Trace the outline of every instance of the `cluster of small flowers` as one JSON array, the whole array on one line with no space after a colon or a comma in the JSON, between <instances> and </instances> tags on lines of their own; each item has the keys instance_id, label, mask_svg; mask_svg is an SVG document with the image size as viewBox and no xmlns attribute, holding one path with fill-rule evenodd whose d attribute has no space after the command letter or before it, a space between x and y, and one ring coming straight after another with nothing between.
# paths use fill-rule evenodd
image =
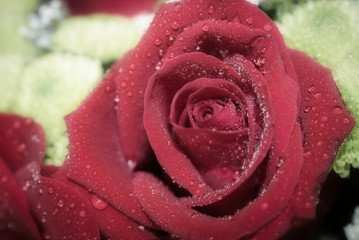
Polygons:
<instances>
[{"instance_id":1,"label":"cluster of small flowers","mask_svg":"<svg viewBox=\"0 0 359 240\"><path fill-rule=\"evenodd\" d=\"M37 12L32 14L29 16L28 25L21 28L20 32L23 36L32 41L39 47L43 49L50 49L51 45L51 38L55 30L56 26L68 16L66 9L62 1L58 0L52 0L40 5Z\"/></svg>"}]
</instances>

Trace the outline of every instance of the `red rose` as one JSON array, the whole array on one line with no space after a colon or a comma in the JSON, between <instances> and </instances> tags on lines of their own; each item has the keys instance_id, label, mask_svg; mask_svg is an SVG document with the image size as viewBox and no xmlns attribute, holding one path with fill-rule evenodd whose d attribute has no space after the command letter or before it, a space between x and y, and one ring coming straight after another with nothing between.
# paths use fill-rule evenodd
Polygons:
<instances>
[{"instance_id":1,"label":"red rose","mask_svg":"<svg viewBox=\"0 0 359 240\"><path fill-rule=\"evenodd\" d=\"M277 239L294 227L307 220L314 219L319 194L339 146L355 123L342 102L329 70L302 53L288 49L273 22L255 6L245 1L233 0L188 0L162 5L149 29L137 47L114 65L94 91L75 112L66 117L69 139L69 156L64 166L58 169L47 166L40 168L38 158L27 155L16 168L7 169L6 177L18 179L29 203L18 211L27 213L14 215L11 219L22 227L24 232L29 232L34 224L28 212L32 213L44 238L59 239L70 236L77 239L97 239L101 237L115 239L155 239L168 238L191 239ZM3 151L16 152L15 147L0 147L0 157L11 167L12 155L2 155ZM0 136L6 138L6 127L1 127ZM15 199L11 196L0 196L4 200ZM39 148L36 144L26 150ZM24 195L18 188L15 193ZM36 238L36 231L31 235Z\"/></svg>"}]
</instances>

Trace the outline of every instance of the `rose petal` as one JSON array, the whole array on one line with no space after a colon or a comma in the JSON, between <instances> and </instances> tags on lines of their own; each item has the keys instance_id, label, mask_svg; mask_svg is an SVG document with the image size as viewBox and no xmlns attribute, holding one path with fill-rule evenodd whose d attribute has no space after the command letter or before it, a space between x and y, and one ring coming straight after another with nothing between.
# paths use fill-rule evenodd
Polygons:
<instances>
[{"instance_id":1,"label":"rose petal","mask_svg":"<svg viewBox=\"0 0 359 240\"><path fill-rule=\"evenodd\" d=\"M255 143L257 149L251 159L252 163L250 168L246 170L246 175L235 183L237 187L248 178L249 178L256 168L266 156L271 144L271 139L273 132L270 98L267 85L260 75L256 75L251 71L253 67L244 69L241 76L231 67L216 58L200 53L190 53L168 60L165 65L151 78L146 94L145 103L144 123L151 145L156 154L158 161L169 175L179 184L195 195L211 192L210 190L203 191L203 180L189 159L179 149L169 132L168 120L167 117L170 113L170 104L176 92L186 83L201 77L214 78L222 78L239 85L244 90L253 94L260 106L255 106L267 120L262 124L260 136ZM224 192L229 193L235 188L227 188ZM219 193L213 191L216 199ZM164 149L164 145L170 146Z\"/></svg>"},{"instance_id":2,"label":"rose petal","mask_svg":"<svg viewBox=\"0 0 359 240\"><path fill-rule=\"evenodd\" d=\"M115 86L112 78L106 78L84 102L77 110L66 117L70 144L68 166L68 177L91 191L102 197L128 216L145 225L151 225L151 223L143 212L137 199L133 197L132 174L130 167L122 153L118 135L116 107L116 95Z\"/></svg>"},{"instance_id":3,"label":"rose petal","mask_svg":"<svg viewBox=\"0 0 359 240\"><path fill-rule=\"evenodd\" d=\"M119 211L110 204L104 199L94 194L89 192L84 188L68 179L67 176L66 169L62 166L52 177L64 183L78 191L91 202L93 208L94 214L97 220L102 237L114 239L156 239L156 237L142 225L138 224Z\"/></svg>"},{"instance_id":4,"label":"rose petal","mask_svg":"<svg viewBox=\"0 0 359 240\"><path fill-rule=\"evenodd\" d=\"M300 114L302 128L304 133L304 156L305 160L301 178L297 189L291 203L295 209L296 215L302 218L314 218L317 203L321 185L325 180L329 170L341 143L350 132L354 125L355 121L347 110L341 100L340 95L331 74L330 70L326 68L303 53L295 50L289 50L290 56L294 64L297 73L302 99Z\"/></svg>"},{"instance_id":5,"label":"rose petal","mask_svg":"<svg viewBox=\"0 0 359 240\"><path fill-rule=\"evenodd\" d=\"M69 186L58 181L40 175L40 167L38 163L33 162L16 172L17 180L21 183L29 204L30 211L40 226L42 236L46 239L61 239L65 238L82 239L100 239L99 230L90 203L78 192Z\"/></svg>"},{"instance_id":6,"label":"rose petal","mask_svg":"<svg viewBox=\"0 0 359 240\"><path fill-rule=\"evenodd\" d=\"M247 102L243 93L236 85L226 80L220 79L200 78L187 84L180 90L176 94L172 102L170 117L177 142L199 171L209 185L214 188L220 188L234 181L233 175L237 172L238 178L245 164L245 160L249 158L254 151L248 142L248 130L246 126L242 129L231 131L215 131L205 128L185 128L176 124L176 111L185 108L187 113L191 115L194 98L198 101L202 99L211 98L229 98L237 103L242 101ZM243 117L248 115L249 120L244 121L252 123L252 117L253 113L247 113L247 107L242 105L241 113ZM184 102L187 97L189 102L186 107ZM239 99L240 95L243 100ZM225 120L229 120L226 116ZM242 151L242 156L239 151Z\"/></svg>"},{"instance_id":7,"label":"rose petal","mask_svg":"<svg viewBox=\"0 0 359 240\"><path fill-rule=\"evenodd\" d=\"M1 239L41 239L36 224L32 218L30 214L26 200L25 195L20 188L17 183L11 171L0 156L0 235Z\"/></svg>"},{"instance_id":8,"label":"rose petal","mask_svg":"<svg viewBox=\"0 0 359 240\"><path fill-rule=\"evenodd\" d=\"M236 239L254 232L259 228L278 215L285 206L291 195L299 178L300 170L303 162L302 155L302 141L301 130L297 123L290 140L289 146L282 164L279 168L278 173L265 191L255 200L233 216L222 218L215 218L204 215L196 211L181 204L179 200L158 180L150 174L146 173L138 172L133 180L135 187L135 194L140 200L146 212L155 222L165 230L186 239Z\"/></svg>"},{"instance_id":9,"label":"rose petal","mask_svg":"<svg viewBox=\"0 0 359 240\"><path fill-rule=\"evenodd\" d=\"M45 139L44 132L41 126L32 120L28 118L24 118L16 115L8 114L0 114L0 154L3 158L3 159L13 172L33 161L38 163L42 162L45 155Z\"/></svg>"}]
</instances>

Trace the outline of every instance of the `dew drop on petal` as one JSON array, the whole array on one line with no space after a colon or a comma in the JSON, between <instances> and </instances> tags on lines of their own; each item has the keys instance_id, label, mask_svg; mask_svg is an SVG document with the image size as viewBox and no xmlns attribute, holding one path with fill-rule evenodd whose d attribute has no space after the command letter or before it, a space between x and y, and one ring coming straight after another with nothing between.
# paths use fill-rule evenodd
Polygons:
<instances>
[{"instance_id":1,"label":"dew drop on petal","mask_svg":"<svg viewBox=\"0 0 359 240\"><path fill-rule=\"evenodd\" d=\"M310 112L311 108L312 107L308 106L304 108L304 112L306 113Z\"/></svg>"},{"instance_id":2,"label":"dew drop on petal","mask_svg":"<svg viewBox=\"0 0 359 240\"><path fill-rule=\"evenodd\" d=\"M338 115L342 114L343 111L342 110L340 107L334 107L333 109L333 113L337 115Z\"/></svg>"},{"instance_id":3,"label":"dew drop on petal","mask_svg":"<svg viewBox=\"0 0 359 240\"><path fill-rule=\"evenodd\" d=\"M261 208L263 211L267 210L269 206L268 203L263 203L261 204Z\"/></svg>"},{"instance_id":4,"label":"dew drop on petal","mask_svg":"<svg viewBox=\"0 0 359 240\"><path fill-rule=\"evenodd\" d=\"M310 86L307 90L310 94L311 93L315 91L315 87L314 86Z\"/></svg>"},{"instance_id":5,"label":"dew drop on petal","mask_svg":"<svg viewBox=\"0 0 359 240\"><path fill-rule=\"evenodd\" d=\"M64 201L60 199L57 203L57 205L60 209L61 208L64 206Z\"/></svg>"},{"instance_id":6,"label":"dew drop on petal","mask_svg":"<svg viewBox=\"0 0 359 240\"><path fill-rule=\"evenodd\" d=\"M86 212L85 210L81 210L79 213L80 218L81 217L85 217L87 213Z\"/></svg>"},{"instance_id":7,"label":"dew drop on petal","mask_svg":"<svg viewBox=\"0 0 359 240\"><path fill-rule=\"evenodd\" d=\"M22 126L21 125L20 121L15 121L13 124L13 129L18 129Z\"/></svg>"},{"instance_id":8,"label":"dew drop on petal","mask_svg":"<svg viewBox=\"0 0 359 240\"><path fill-rule=\"evenodd\" d=\"M7 176L2 176L1 179L2 184L3 183L7 182L8 178Z\"/></svg>"},{"instance_id":9,"label":"dew drop on petal","mask_svg":"<svg viewBox=\"0 0 359 240\"><path fill-rule=\"evenodd\" d=\"M180 12L182 9L182 4L180 3L176 3L174 7L174 11L176 12Z\"/></svg>"},{"instance_id":10,"label":"dew drop on petal","mask_svg":"<svg viewBox=\"0 0 359 240\"><path fill-rule=\"evenodd\" d=\"M264 28L264 30L268 32L272 30L272 26L269 24L265 24L263 28Z\"/></svg>"},{"instance_id":11,"label":"dew drop on petal","mask_svg":"<svg viewBox=\"0 0 359 240\"><path fill-rule=\"evenodd\" d=\"M246 20L247 23L249 24L253 24L254 20L253 21L253 17L248 17Z\"/></svg>"},{"instance_id":12,"label":"dew drop on petal","mask_svg":"<svg viewBox=\"0 0 359 240\"><path fill-rule=\"evenodd\" d=\"M171 24L171 28L174 30L180 29L179 28L180 26L178 22L177 21L173 21Z\"/></svg>"},{"instance_id":13,"label":"dew drop on petal","mask_svg":"<svg viewBox=\"0 0 359 240\"><path fill-rule=\"evenodd\" d=\"M160 39L156 39L154 43L156 47L157 46L160 46L162 42L162 40Z\"/></svg>"},{"instance_id":14,"label":"dew drop on petal","mask_svg":"<svg viewBox=\"0 0 359 240\"><path fill-rule=\"evenodd\" d=\"M203 32L208 32L210 30L210 26L208 24L204 24L201 29L202 29Z\"/></svg>"},{"instance_id":15,"label":"dew drop on petal","mask_svg":"<svg viewBox=\"0 0 359 240\"><path fill-rule=\"evenodd\" d=\"M207 9L208 14L213 14L215 11L215 6L213 5L209 5Z\"/></svg>"},{"instance_id":16,"label":"dew drop on petal","mask_svg":"<svg viewBox=\"0 0 359 240\"><path fill-rule=\"evenodd\" d=\"M314 98L317 99L321 98L321 96L322 96L320 92L318 92L314 94Z\"/></svg>"},{"instance_id":17,"label":"dew drop on petal","mask_svg":"<svg viewBox=\"0 0 359 240\"><path fill-rule=\"evenodd\" d=\"M42 207L42 204L39 202L36 206L36 207L39 211Z\"/></svg>"},{"instance_id":18,"label":"dew drop on petal","mask_svg":"<svg viewBox=\"0 0 359 240\"><path fill-rule=\"evenodd\" d=\"M51 194L55 193L54 192L54 189L51 187L48 188L48 193Z\"/></svg>"},{"instance_id":19,"label":"dew drop on petal","mask_svg":"<svg viewBox=\"0 0 359 240\"><path fill-rule=\"evenodd\" d=\"M105 209L108 205L108 203L107 202L96 195L95 195L91 198L91 202L93 206L93 207L99 210L101 210Z\"/></svg>"},{"instance_id":20,"label":"dew drop on petal","mask_svg":"<svg viewBox=\"0 0 359 240\"><path fill-rule=\"evenodd\" d=\"M343 121L344 124L346 125L350 123L350 119L348 118L344 118Z\"/></svg>"},{"instance_id":21,"label":"dew drop on petal","mask_svg":"<svg viewBox=\"0 0 359 240\"><path fill-rule=\"evenodd\" d=\"M27 146L23 143L19 144L16 148L16 151L19 153L23 153L25 151L26 147Z\"/></svg>"}]
</instances>

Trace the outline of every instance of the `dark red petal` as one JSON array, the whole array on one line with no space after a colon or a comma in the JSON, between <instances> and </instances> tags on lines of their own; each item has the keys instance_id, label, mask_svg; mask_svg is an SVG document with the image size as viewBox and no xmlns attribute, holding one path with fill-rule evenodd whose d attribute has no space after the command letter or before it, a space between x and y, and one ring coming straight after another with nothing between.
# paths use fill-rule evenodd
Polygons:
<instances>
[{"instance_id":1,"label":"dark red petal","mask_svg":"<svg viewBox=\"0 0 359 240\"><path fill-rule=\"evenodd\" d=\"M26 200L25 195L20 188L17 183L11 171L0 156L0 238L3 239L41 239L40 235L38 231L37 226L30 214L28 206Z\"/></svg>"},{"instance_id":2,"label":"dark red petal","mask_svg":"<svg viewBox=\"0 0 359 240\"><path fill-rule=\"evenodd\" d=\"M133 195L133 186L131 182L132 176L132 170L123 153L119 140L117 123L116 104L116 92L114 83L111 78L105 78L99 85L77 110L66 117L66 121L70 144L68 166L68 177L74 181L105 199L119 210L135 220L145 225L152 225L143 212L138 201Z\"/></svg>"},{"instance_id":3,"label":"dark red petal","mask_svg":"<svg viewBox=\"0 0 359 240\"><path fill-rule=\"evenodd\" d=\"M166 231L173 233L185 239L237 239L243 236L253 233L275 217L278 216L286 205L298 181L303 161L302 156L302 134L299 125L297 124L292 134L288 148L277 174L264 192L260 196L237 213L235 215L223 218L216 218L204 215L190 208L185 207L162 183L150 174L138 172L133 180L135 187L135 194L140 200L147 214L160 226Z\"/></svg>"},{"instance_id":4,"label":"dark red petal","mask_svg":"<svg viewBox=\"0 0 359 240\"><path fill-rule=\"evenodd\" d=\"M145 90L143 84L147 84L148 79L144 78L140 75L137 80L131 77L135 75L148 73L149 69L145 66L143 70L137 65L137 59L127 70L125 66L132 60L133 52L130 52L115 64L104 77L104 81L114 82L116 94L113 100L115 101L115 109L117 113L118 140L125 158L132 165L141 167L146 164L151 155L151 151L146 134L143 127L143 102Z\"/></svg>"},{"instance_id":5,"label":"dark red petal","mask_svg":"<svg viewBox=\"0 0 359 240\"><path fill-rule=\"evenodd\" d=\"M111 205L104 199L88 191L81 186L75 183L67 178L66 169L62 167L52 176L56 179L70 186L81 193L91 202L95 216L97 220L100 230L102 237L110 239L157 239L146 227L135 222L119 211Z\"/></svg>"},{"instance_id":6,"label":"dark red petal","mask_svg":"<svg viewBox=\"0 0 359 240\"><path fill-rule=\"evenodd\" d=\"M301 123L304 134L304 164L298 187L295 194L292 199L291 204L295 210L295 214L302 218L314 218L317 203L321 185L325 180L341 143L350 132L354 125L355 121L345 107L342 101L339 93L331 74L330 70L324 67L320 64L303 53L295 50L289 50L290 55L296 70L302 98L302 102L300 112Z\"/></svg>"},{"instance_id":7,"label":"dark red petal","mask_svg":"<svg viewBox=\"0 0 359 240\"><path fill-rule=\"evenodd\" d=\"M204 178L207 184L214 188L220 188L232 182L237 178L232 178L236 172L239 177L242 168L245 164L245 160L249 158L254 151L250 146L248 138L249 129L245 126L238 125L238 129L231 131L220 131L220 129L213 131L208 128L185 128L176 124L177 112L184 108L188 111L189 118L193 118L194 113L193 106L195 102L208 99L212 100L215 99L227 98L233 100L238 104L247 102L243 92L234 84L226 80L220 79L200 78L188 83L181 89L176 94L172 102L170 117L173 129L172 129L176 136L176 141L181 147ZM248 114L246 105L242 104L241 114L243 119L246 115L252 116L253 114ZM224 117L224 122L219 124L219 128L228 124L228 118L234 115ZM244 119L243 120L243 125L245 125ZM217 117L215 116L209 121ZM187 103L182 103L187 100ZM240 152L244 153L241 156ZM252 121L252 119L245 122Z\"/></svg>"},{"instance_id":8,"label":"dark red petal","mask_svg":"<svg viewBox=\"0 0 359 240\"><path fill-rule=\"evenodd\" d=\"M124 15L131 16L145 12L150 13L154 11L157 0L134 0L130 1L118 0L63 0L67 5L72 15L78 15L98 13L103 13L120 14Z\"/></svg>"},{"instance_id":9,"label":"dark red petal","mask_svg":"<svg viewBox=\"0 0 359 240\"><path fill-rule=\"evenodd\" d=\"M256 75L256 71L252 71L253 67L244 68L241 76L231 67L214 57L200 53L189 53L174 58L167 61L163 67L154 75L150 81L149 86L146 92L145 105L144 122L151 145L155 152L159 163L172 178L174 180L193 194L197 196L207 192L205 199L213 199L208 197L209 190L203 188L204 183L199 174L189 159L178 147L169 131L168 117L170 113L171 102L174 97L176 92L185 84L202 77L213 78L222 78L239 85L242 90L253 95L259 105L255 106L262 115L261 124L261 130L258 134L259 138L255 143L257 147L256 151L251 159L252 164L245 175L224 191L226 196L253 174L256 168L265 158L268 152L273 134L272 110L270 102L271 97L269 93L268 87L261 75ZM213 192L214 198L217 198L219 192ZM265 115L265 121L262 120Z\"/></svg>"},{"instance_id":10,"label":"dark red petal","mask_svg":"<svg viewBox=\"0 0 359 240\"><path fill-rule=\"evenodd\" d=\"M44 239L62 239L66 238L79 239L100 239L99 231L94 213L88 200L81 194L70 186L53 179L48 178L40 175L40 166L35 161L20 169L16 174L18 181L22 183L22 187L27 198L30 210L40 227L42 235Z\"/></svg>"},{"instance_id":11,"label":"dark red petal","mask_svg":"<svg viewBox=\"0 0 359 240\"><path fill-rule=\"evenodd\" d=\"M41 126L32 120L28 118L24 118L16 115L8 114L4 114L0 113L0 155L12 171L14 172L24 166L31 162L41 163L44 157L45 153L45 137L44 132Z\"/></svg>"}]
</instances>

